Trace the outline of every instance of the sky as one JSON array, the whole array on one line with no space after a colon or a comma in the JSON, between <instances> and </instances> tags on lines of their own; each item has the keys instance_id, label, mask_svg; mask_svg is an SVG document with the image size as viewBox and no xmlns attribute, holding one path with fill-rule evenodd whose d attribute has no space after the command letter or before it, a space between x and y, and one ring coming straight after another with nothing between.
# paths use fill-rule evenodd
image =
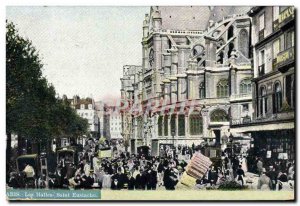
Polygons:
<instances>
[{"instance_id":1,"label":"sky","mask_svg":"<svg viewBox=\"0 0 300 206\"><path fill-rule=\"evenodd\" d=\"M6 19L16 24L20 34L24 37L30 39L39 52L43 65L43 74L54 86L59 96L65 94L70 98L74 95L78 95L81 97L93 97L96 101L101 100L120 98L120 94L122 71L123 65L141 65L142 59L142 25L145 14L150 11L150 7L81 7L77 6L73 7L35 7L16 6L12 7L6 7Z\"/></svg>"}]
</instances>

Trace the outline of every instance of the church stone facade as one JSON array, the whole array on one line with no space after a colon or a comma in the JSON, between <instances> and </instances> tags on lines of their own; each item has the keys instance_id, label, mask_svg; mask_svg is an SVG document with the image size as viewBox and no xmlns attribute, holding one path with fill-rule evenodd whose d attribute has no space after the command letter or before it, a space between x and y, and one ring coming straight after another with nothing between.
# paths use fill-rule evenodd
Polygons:
<instances>
[{"instance_id":1,"label":"church stone facade","mask_svg":"<svg viewBox=\"0 0 300 206\"><path fill-rule=\"evenodd\" d=\"M124 112L123 117L130 116L130 124L123 122L123 131L127 131L129 144L131 152L136 152L136 148L143 145L150 146L152 155L158 155L160 146L166 144L175 145L173 146L198 144L204 141L222 143L226 142L230 134L234 136L244 136L236 130L233 134L230 130L230 121L241 121L253 117L251 80L253 76L250 47L251 29L251 22L247 12L250 8L244 7L161 7L153 6L145 17L143 24L142 51L142 66L130 73L125 74L122 79L122 100L130 103L132 109ZM125 86L125 81L129 86Z\"/></svg>"}]
</instances>

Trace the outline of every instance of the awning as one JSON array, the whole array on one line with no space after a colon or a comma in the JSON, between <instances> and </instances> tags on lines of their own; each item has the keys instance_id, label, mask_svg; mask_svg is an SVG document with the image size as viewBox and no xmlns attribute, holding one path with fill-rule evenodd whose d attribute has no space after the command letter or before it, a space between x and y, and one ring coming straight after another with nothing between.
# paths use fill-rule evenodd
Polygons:
<instances>
[{"instance_id":1,"label":"awning","mask_svg":"<svg viewBox=\"0 0 300 206\"><path fill-rule=\"evenodd\" d=\"M236 128L232 128L229 130L233 133L245 133L249 132L266 131L283 130L290 129L294 129L294 123L292 122L288 122L284 123L280 122L281 123L274 123L262 125L262 124L251 125L247 126L243 126Z\"/></svg>"}]
</instances>

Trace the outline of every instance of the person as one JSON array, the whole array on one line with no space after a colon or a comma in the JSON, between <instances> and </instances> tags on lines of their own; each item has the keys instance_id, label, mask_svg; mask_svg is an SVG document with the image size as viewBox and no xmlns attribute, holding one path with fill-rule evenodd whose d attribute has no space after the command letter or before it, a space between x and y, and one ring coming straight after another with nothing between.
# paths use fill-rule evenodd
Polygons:
<instances>
[{"instance_id":1,"label":"person","mask_svg":"<svg viewBox=\"0 0 300 206\"><path fill-rule=\"evenodd\" d=\"M19 182L19 180L18 182L16 175L17 177L17 174L13 172L10 173L10 178L8 184L9 187L15 188L19 188L20 187Z\"/></svg>"},{"instance_id":2,"label":"person","mask_svg":"<svg viewBox=\"0 0 300 206\"><path fill-rule=\"evenodd\" d=\"M89 162L85 160L84 163L84 169L83 170L86 176L88 176L90 173L90 167Z\"/></svg>"},{"instance_id":3,"label":"person","mask_svg":"<svg viewBox=\"0 0 300 206\"><path fill-rule=\"evenodd\" d=\"M74 179L74 188L76 189L80 189L82 185L82 183L80 182L82 182L80 174L77 174L75 178Z\"/></svg>"},{"instance_id":4,"label":"person","mask_svg":"<svg viewBox=\"0 0 300 206\"><path fill-rule=\"evenodd\" d=\"M148 170L147 179L147 190L156 190L157 182L157 172L153 170L155 169L152 166L152 168Z\"/></svg>"},{"instance_id":5,"label":"person","mask_svg":"<svg viewBox=\"0 0 300 206\"><path fill-rule=\"evenodd\" d=\"M257 171L259 175L261 175L263 171L263 163L260 158L258 158L257 165Z\"/></svg>"},{"instance_id":6,"label":"person","mask_svg":"<svg viewBox=\"0 0 300 206\"><path fill-rule=\"evenodd\" d=\"M67 173L67 167L65 162L65 158L61 158L60 165L60 171L61 177L64 177Z\"/></svg>"},{"instance_id":7,"label":"person","mask_svg":"<svg viewBox=\"0 0 300 206\"><path fill-rule=\"evenodd\" d=\"M95 182L99 183L102 182L102 178L104 174L103 171L103 167L101 167L100 162L98 159L94 164L94 170L95 178Z\"/></svg>"},{"instance_id":8,"label":"person","mask_svg":"<svg viewBox=\"0 0 300 206\"><path fill-rule=\"evenodd\" d=\"M236 178L237 175L236 172L238 168L240 162L239 161L237 156L234 156L232 162L232 166L234 178Z\"/></svg>"},{"instance_id":9,"label":"person","mask_svg":"<svg viewBox=\"0 0 300 206\"><path fill-rule=\"evenodd\" d=\"M248 172L247 160L245 156L242 156L241 161L240 159L241 163L242 169L244 172Z\"/></svg>"},{"instance_id":10,"label":"person","mask_svg":"<svg viewBox=\"0 0 300 206\"><path fill-rule=\"evenodd\" d=\"M288 169L288 179L290 180L294 180L294 166L295 165L291 164Z\"/></svg>"},{"instance_id":11,"label":"person","mask_svg":"<svg viewBox=\"0 0 300 206\"><path fill-rule=\"evenodd\" d=\"M176 173L173 167L171 170L171 172L169 177L170 179L169 190L175 190L175 187L178 181L177 170Z\"/></svg>"},{"instance_id":12,"label":"person","mask_svg":"<svg viewBox=\"0 0 300 206\"><path fill-rule=\"evenodd\" d=\"M271 188L271 182L270 178L266 175L266 169L264 168L262 168L262 172L258 180L258 183L257 188L261 190L270 190Z\"/></svg>"},{"instance_id":13,"label":"person","mask_svg":"<svg viewBox=\"0 0 300 206\"><path fill-rule=\"evenodd\" d=\"M135 189L142 189L141 182L141 174L142 170L138 171L137 172L138 167L136 167L136 169L134 173L133 172L133 176L135 179Z\"/></svg>"},{"instance_id":14,"label":"person","mask_svg":"<svg viewBox=\"0 0 300 206\"><path fill-rule=\"evenodd\" d=\"M63 179L62 178L62 183L61 187L65 189L68 189L69 185L69 181L67 177L67 175L66 173Z\"/></svg>"},{"instance_id":15,"label":"person","mask_svg":"<svg viewBox=\"0 0 300 206\"><path fill-rule=\"evenodd\" d=\"M106 170L104 171L105 173L103 176L102 188L104 189L111 188L111 175L107 173L109 172Z\"/></svg>"},{"instance_id":16,"label":"person","mask_svg":"<svg viewBox=\"0 0 300 206\"><path fill-rule=\"evenodd\" d=\"M276 190L277 180L277 174L274 167L272 165L270 166L269 167L269 171L266 175L270 178L271 182L271 190Z\"/></svg>"},{"instance_id":17,"label":"person","mask_svg":"<svg viewBox=\"0 0 300 206\"><path fill-rule=\"evenodd\" d=\"M277 179L278 181L278 190L282 190L284 185L286 185L287 181L288 183L288 178L287 174L283 172L279 172Z\"/></svg>"},{"instance_id":18,"label":"person","mask_svg":"<svg viewBox=\"0 0 300 206\"><path fill-rule=\"evenodd\" d=\"M244 181L243 177L245 177L244 170L242 169L242 165L239 165L236 174L237 172L237 181L241 181L242 187L244 185Z\"/></svg>"},{"instance_id":19,"label":"person","mask_svg":"<svg viewBox=\"0 0 300 206\"><path fill-rule=\"evenodd\" d=\"M94 176L92 172L90 172L89 176L86 177L86 188L90 189L91 188L92 188L93 183L94 185L95 180Z\"/></svg>"},{"instance_id":20,"label":"person","mask_svg":"<svg viewBox=\"0 0 300 206\"><path fill-rule=\"evenodd\" d=\"M55 189L59 188L59 184L58 179L55 175L56 174L49 174L49 182L48 180L49 189Z\"/></svg>"},{"instance_id":21,"label":"person","mask_svg":"<svg viewBox=\"0 0 300 206\"><path fill-rule=\"evenodd\" d=\"M145 190L147 185L147 178L146 171L140 170L141 175L140 180L140 188L143 190Z\"/></svg>"},{"instance_id":22,"label":"person","mask_svg":"<svg viewBox=\"0 0 300 206\"><path fill-rule=\"evenodd\" d=\"M42 189L45 188L46 188L46 176L44 173L42 176L38 178L38 188Z\"/></svg>"},{"instance_id":23,"label":"person","mask_svg":"<svg viewBox=\"0 0 300 206\"><path fill-rule=\"evenodd\" d=\"M127 180L127 176L123 173L122 172L120 166L117 170L117 174L116 174L112 176L112 180L111 189L117 189L119 190L124 188L124 183L125 185L128 181Z\"/></svg>"},{"instance_id":24,"label":"person","mask_svg":"<svg viewBox=\"0 0 300 206\"><path fill-rule=\"evenodd\" d=\"M208 180L211 185L212 187L212 185L216 185L217 179L218 181L218 176L217 172L214 168L214 166L211 166L211 167L208 173Z\"/></svg>"},{"instance_id":25,"label":"person","mask_svg":"<svg viewBox=\"0 0 300 206\"><path fill-rule=\"evenodd\" d=\"M135 179L131 174L130 172L128 175L128 190L134 190L135 186Z\"/></svg>"},{"instance_id":26,"label":"person","mask_svg":"<svg viewBox=\"0 0 300 206\"><path fill-rule=\"evenodd\" d=\"M92 159L92 169L95 169L95 166L98 165L99 161L98 157L97 159L97 155L95 152L94 155Z\"/></svg>"},{"instance_id":27,"label":"person","mask_svg":"<svg viewBox=\"0 0 300 206\"><path fill-rule=\"evenodd\" d=\"M158 180L159 186L162 186L163 184L164 167L163 163L163 159L162 157L158 165L157 170L158 176Z\"/></svg>"},{"instance_id":28,"label":"person","mask_svg":"<svg viewBox=\"0 0 300 206\"><path fill-rule=\"evenodd\" d=\"M229 160L228 156L225 156L224 160L224 164L225 172L228 168L229 164Z\"/></svg>"},{"instance_id":29,"label":"person","mask_svg":"<svg viewBox=\"0 0 300 206\"><path fill-rule=\"evenodd\" d=\"M128 170L131 172L135 171L134 170L134 163L132 159L129 159L128 164L127 162Z\"/></svg>"},{"instance_id":30,"label":"person","mask_svg":"<svg viewBox=\"0 0 300 206\"><path fill-rule=\"evenodd\" d=\"M175 186L177 183L178 182L177 177L170 164L169 164L168 168L165 170L164 177L164 185L167 191L168 190L175 190Z\"/></svg>"},{"instance_id":31,"label":"person","mask_svg":"<svg viewBox=\"0 0 300 206\"><path fill-rule=\"evenodd\" d=\"M132 174L133 178L136 179L136 177L139 173L140 175L140 172L138 166L135 166L135 169Z\"/></svg>"}]
</instances>

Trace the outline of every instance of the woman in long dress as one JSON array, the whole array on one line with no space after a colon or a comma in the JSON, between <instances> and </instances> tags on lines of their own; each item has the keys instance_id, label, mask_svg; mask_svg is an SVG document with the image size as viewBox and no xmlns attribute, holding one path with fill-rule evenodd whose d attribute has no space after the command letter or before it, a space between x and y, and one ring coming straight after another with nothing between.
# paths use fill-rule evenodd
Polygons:
<instances>
[{"instance_id":1,"label":"woman in long dress","mask_svg":"<svg viewBox=\"0 0 300 206\"><path fill-rule=\"evenodd\" d=\"M242 170L245 172L249 171L248 170L246 157L245 159L244 155L241 159L240 163L242 167Z\"/></svg>"},{"instance_id":2,"label":"woman in long dress","mask_svg":"<svg viewBox=\"0 0 300 206\"><path fill-rule=\"evenodd\" d=\"M106 170L105 173L103 176L102 188L104 189L111 188L111 179L112 175L109 175Z\"/></svg>"}]
</instances>

